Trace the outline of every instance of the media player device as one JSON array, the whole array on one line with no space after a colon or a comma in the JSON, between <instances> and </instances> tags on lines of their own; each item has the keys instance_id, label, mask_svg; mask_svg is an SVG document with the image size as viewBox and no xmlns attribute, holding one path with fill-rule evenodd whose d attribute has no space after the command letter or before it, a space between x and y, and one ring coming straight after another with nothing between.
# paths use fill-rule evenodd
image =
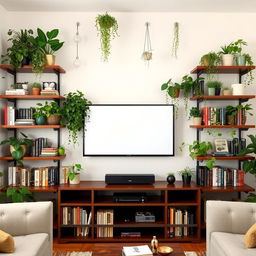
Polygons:
<instances>
[{"instance_id":1,"label":"media player device","mask_svg":"<svg viewBox=\"0 0 256 256\"><path fill-rule=\"evenodd\" d=\"M109 185L126 184L154 184L155 180L155 175L153 174L106 174L105 177L105 183Z\"/></svg>"},{"instance_id":2,"label":"media player device","mask_svg":"<svg viewBox=\"0 0 256 256\"><path fill-rule=\"evenodd\" d=\"M125 203L126 202L134 202L143 203L147 201L147 197L146 193L140 193L129 192L125 193L114 193L113 196L113 202Z\"/></svg>"}]
</instances>

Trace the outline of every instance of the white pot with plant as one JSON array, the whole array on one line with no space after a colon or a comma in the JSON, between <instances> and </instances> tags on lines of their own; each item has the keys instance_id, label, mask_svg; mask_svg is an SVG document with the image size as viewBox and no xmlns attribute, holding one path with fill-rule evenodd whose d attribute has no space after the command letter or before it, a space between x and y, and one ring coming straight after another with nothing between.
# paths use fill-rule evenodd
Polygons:
<instances>
[{"instance_id":1,"label":"white pot with plant","mask_svg":"<svg viewBox=\"0 0 256 256\"><path fill-rule=\"evenodd\" d=\"M75 185L80 183L80 173L83 169L81 165L82 164L75 164L71 167L71 171L67 174L68 180L69 178L69 183Z\"/></svg>"},{"instance_id":2,"label":"white pot with plant","mask_svg":"<svg viewBox=\"0 0 256 256\"><path fill-rule=\"evenodd\" d=\"M196 107L192 107L190 110L190 117L193 117L193 124L196 125L201 125L202 123L202 113L200 109Z\"/></svg>"},{"instance_id":3,"label":"white pot with plant","mask_svg":"<svg viewBox=\"0 0 256 256\"><path fill-rule=\"evenodd\" d=\"M244 95L245 93L245 85L243 84L232 84L231 86L233 91L233 95Z\"/></svg>"}]
</instances>

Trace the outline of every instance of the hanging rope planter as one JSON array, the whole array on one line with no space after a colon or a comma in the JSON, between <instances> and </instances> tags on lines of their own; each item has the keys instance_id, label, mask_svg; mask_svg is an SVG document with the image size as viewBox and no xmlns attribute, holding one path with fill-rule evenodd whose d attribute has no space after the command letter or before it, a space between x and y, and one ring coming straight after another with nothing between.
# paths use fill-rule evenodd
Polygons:
<instances>
[{"instance_id":1,"label":"hanging rope planter","mask_svg":"<svg viewBox=\"0 0 256 256\"><path fill-rule=\"evenodd\" d=\"M179 23L177 22L174 23L173 34L172 50L172 56L176 58L177 58L177 54L179 45Z\"/></svg>"},{"instance_id":2,"label":"hanging rope planter","mask_svg":"<svg viewBox=\"0 0 256 256\"><path fill-rule=\"evenodd\" d=\"M152 58L152 52L150 36L149 29L149 24L150 26L149 22L146 22L145 24L146 28L145 35L144 43L144 47L142 56L143 60L148 61L150 61Z\"/></svg>"}]
</instances>

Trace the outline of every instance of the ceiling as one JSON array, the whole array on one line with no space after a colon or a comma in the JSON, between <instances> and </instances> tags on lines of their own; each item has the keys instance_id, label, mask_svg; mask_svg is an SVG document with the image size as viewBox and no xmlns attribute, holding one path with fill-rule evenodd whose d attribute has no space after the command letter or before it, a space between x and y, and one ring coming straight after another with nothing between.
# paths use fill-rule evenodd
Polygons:
<instances>
[{"instance_id":1,"label":"ceiling","mask_svg":"<svg viewBox=\"0 0 256 256\"><path fill-rule=\"evenodd\" d=\"M70 11L74 12L78 11L87 12L111 11L112 12L256 12L256 0L0 0L0 4L8 11L43 11L48 12L55 11L61 12Z\"/></svg>"}]
</instances>

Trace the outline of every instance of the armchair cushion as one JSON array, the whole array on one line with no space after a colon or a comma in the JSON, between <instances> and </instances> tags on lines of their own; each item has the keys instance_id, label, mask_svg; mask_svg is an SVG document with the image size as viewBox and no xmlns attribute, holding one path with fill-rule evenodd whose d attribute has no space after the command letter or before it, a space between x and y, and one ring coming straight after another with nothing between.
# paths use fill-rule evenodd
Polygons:
<instances>
[{"instance_id":1,"label":"armchair cushion","mask_svg":"<svg viewBox=\"0 0 256 256\"><path fill-rule=\"evenodd\" d=\"M245 247L248 248L255 248L256 246L256 223L253 225L252 225L246 233L244 239Z\"/></svg>"},{"instance_id":2,"label":"armchair cushion","mask_svg":"<svg viewBox=\"0 0 256 256\"><path fill-rule=\"evenodd\" d=\"M14 241L13 237L9 234L1 230L0 231L0 252L6 253L10 253L14 252Z\"/></svg>"}]
</instances>

